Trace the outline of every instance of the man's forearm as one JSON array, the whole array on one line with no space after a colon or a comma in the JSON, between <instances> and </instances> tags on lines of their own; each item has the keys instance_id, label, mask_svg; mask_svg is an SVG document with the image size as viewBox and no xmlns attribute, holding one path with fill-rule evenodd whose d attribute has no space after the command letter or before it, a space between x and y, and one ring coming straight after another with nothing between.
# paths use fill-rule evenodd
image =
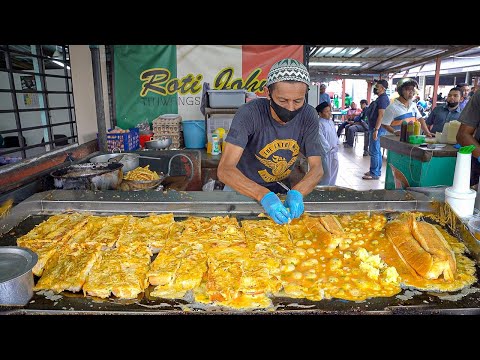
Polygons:
<instances>
[{"instance_id":1,"label":"man's forearm","mask_svg":"<svg viewBox=\"0 0 480 360\"><path fill-rule=\"evenodd\" d=\"M383 124L382 126L390 133L395 135L397 131L398 130L395 130L392 126Z\"/></svg>"},{"instance_id":2,"label":"man's forearm","mask_svg":"<svg viewBox=\"0 0 480 360\"><path fill-rule=\"evenodd\" d=\"M480 145L479 143L472 134L462 133L458 133L457 136L457 142L462 146L475 145L476 147L472 154L472 156L477 158L480 157Z\"/></svg>"},{"instance_id":3,"label":"man's forearm","mask_svg":"<svg viewBox=\"0 0 480 360\"><path fill-rule=\"evenodd\" d=\"M419 120L421 124L421 127L423 131L426 135L431 134L431 133L428 127L424 118L420 118Z\"/></svg>"}]
</instances>

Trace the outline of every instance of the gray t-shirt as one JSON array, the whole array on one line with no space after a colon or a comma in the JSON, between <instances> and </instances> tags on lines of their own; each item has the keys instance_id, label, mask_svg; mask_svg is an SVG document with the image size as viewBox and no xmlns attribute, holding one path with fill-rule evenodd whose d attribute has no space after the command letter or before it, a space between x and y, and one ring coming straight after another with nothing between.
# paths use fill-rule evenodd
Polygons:
<instances>
[{"instance_id":1,"label":"gray t-shirt","mask_svg":"<svg viewBox=\"0 0 480 360\"><path fill-rule=\"evenodd\" d=\"M478 130L480 127L480 91L477 91L470 99L465 107L460 114L458 121L472 127L476 128L475 138L479 141L480 135L480 131Z\"/></svg>"},{"instance_id":2,"label":"gray t-shirt","mask_svg":"<svg viewBox=\"0 0 480 360\"><path fill-rule=\"evenodd\" d=\"M244 151L237 165L238 169L247 177L253 181L274 191L278 189L276 182L288 178L292 168L300 152L306 157L313 156L322 156L322 150L319 135L319 122L316 110L307 103L296 117L284 125L277 123L270 114L269 99L259 98L250 101L239 108L233 119L225 141L243 148Z\"/></svg>"}]
</instances>

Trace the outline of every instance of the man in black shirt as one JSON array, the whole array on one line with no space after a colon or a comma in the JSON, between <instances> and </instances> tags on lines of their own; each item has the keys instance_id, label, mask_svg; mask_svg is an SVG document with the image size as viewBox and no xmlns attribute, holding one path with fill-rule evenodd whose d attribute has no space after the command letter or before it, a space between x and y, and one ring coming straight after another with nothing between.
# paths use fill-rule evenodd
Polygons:
<instances>
[{"instance_id":1,"label":"man in black shirt","mask_svg":"<svg viewBox=\"0 0 480 360\"><path fill-rule=\"evenodd\" d=\"M258 201L274 221L280 224L287 223L290 219L299 217L304 211L303 197L311 192L318 183L323 174L321 159L321 146L319 136L319 124L316 110L306 102L310 81L309 73L305 66L296 60L287 58L275 63L268 73L266 87L267 98L254 99L241 106L236 113L225 141L226 143L217 172L219 180L240 193ZM309 171L288 193L277 182L282 181L289 185L288 177L300 152L308 159ZM286 193L285 206L275 193Z\"/></svg>"}]
</instances>

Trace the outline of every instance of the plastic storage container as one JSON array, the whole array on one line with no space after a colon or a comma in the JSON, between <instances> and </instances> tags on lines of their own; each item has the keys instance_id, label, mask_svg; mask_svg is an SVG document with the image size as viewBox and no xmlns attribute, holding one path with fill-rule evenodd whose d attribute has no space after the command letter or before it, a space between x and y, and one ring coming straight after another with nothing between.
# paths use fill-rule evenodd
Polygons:
<instances>
[{"instance_id":1,"label":"plastic storage container","mask_svg":"<svg viewBox=\"0 0 480 360\"><path fill-rule=\"evenodd\" d=\"M466 193L454 192L453 187L449 187L445 189L445 200L451 207L456 214L461 218L465 218L472 215L474 212L474 207L475 203L476 193L473 189L468 189Z\"/></svg>"},{"instance_id":2,"label":"plastic storage container","mask_svg":"<svg viewBox=\"0 0 480 360\"><path fill-rule=\"evenodd\" d=\"M242 89L238 90L208 90L209 102L209 107L214 108L237 108L246 102L246 91Z\"/></svg>"},{"instance_id":3,"label":"plastic storage container","mask_svg":"<svg viewBox=\"0 0 480 360\"><path fill-rule=\"evenodd\" d=\"M120 133L116 132L116 133L110 132L114 129L109 129L106 135L107 141L107 147L108 151L112 151L117 149L121 151L131 151L135 150L139 148L139 128L131 128L126 132Z\"/></svg>"},{"instance_id":4,"label":"plastic storage container","mask_svg":"<svg viewBox=\"0 0 480 360\"><path fill-rule=\"evenodd\" d=\"M476 196L476 192L470 188L471 157L471 153L461 153L460 150L457 154L453 183L452 187L445 188L445 202L449 204L454 211L460 218L464 218L470 216L474 213L474 208Z\"/></svg>"},{"instance_id":5,"label":"plastic storage container","mask_svg":"<svg viewBox=\"0 0 480 360\"><path fill-rule=\"evenodd\" d=\"M456 138L459 128L461 124L460 122L456 120L453 120L449 122L448 132L446 142L449 144L455 144L457 143Z\"/></svg>"},{"instance_id":6,"label":"plastic storage container","mask_svg":"<svg viewBox=\"0 0 480 360\"><path fill-rule=\"evenodd\" d=\"M411 144L421 144L425 142L426 135L410 135L408 139L408 142Z\"/></svg>"},{"instance_id":7,"label":"plastic storage container","mask_svg":"<svg viewBox=\"0 0 480 360\"><path fill-rule=\"evenodd\" d=\"M182 120L183 129L183 133L185 145L186 148L200 149L205 147L206 138L205 129L205 120Z\"/></svg>"}]
</instances>

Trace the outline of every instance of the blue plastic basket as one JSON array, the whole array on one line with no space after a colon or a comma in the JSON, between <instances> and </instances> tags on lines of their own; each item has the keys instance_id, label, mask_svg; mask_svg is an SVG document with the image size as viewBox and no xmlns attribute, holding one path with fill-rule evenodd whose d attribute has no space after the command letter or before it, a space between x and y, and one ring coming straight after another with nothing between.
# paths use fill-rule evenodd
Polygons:
<instances>
[{"instance_id":1,"label":"blue plastic basket","mask_svg":"<svg viewBox=\"0 0 480 360\"><path fill-rule=\"evenodd\" d=\"M122 151L131 151L139 149L139 128L131 128L129 132L125 133L110 133L111 129L107 130L109 131L106 136L107 138L107 147L108 151L112 151L118 149Z\"/></svg>"}]
</instances>

